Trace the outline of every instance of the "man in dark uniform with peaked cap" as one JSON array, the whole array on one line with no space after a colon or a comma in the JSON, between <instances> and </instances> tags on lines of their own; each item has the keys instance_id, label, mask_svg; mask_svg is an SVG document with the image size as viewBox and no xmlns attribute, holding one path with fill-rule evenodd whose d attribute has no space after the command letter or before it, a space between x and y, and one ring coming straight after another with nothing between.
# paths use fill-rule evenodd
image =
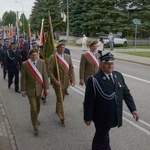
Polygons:
<instances>
[{"instance_id":1,"label":"man in dark uniform with peaked cap","mask_svg":"<svg viewBox=\"0 0 150 150\"><path fill-rule=\"evenodd\" d=\"M15 92L20 93L19 86L19 73L21 66L22 60L21 62L21 57L20 53L17 49L17 43L13 42L11 44L11 49L10 49L6 52L5 65L5 70L8 74L8 88L10 89L12 82L13 84L13 79L15 76L15 83L14 81L15 88Z\"/></svg>"},{"instance_id":2,"label":"man in dark uniform with peaked cap","mask_svg":"<svg viewBox=\"0 0 150 150\"><path fill-rule=\"evenodd\" d=\"M7 52L10 48L9 38L5 38L7 39L4 39L4 44L1 48L0 62L3 66L3 77L4 81L6 77L6 70L5 72L6 68L5 70L5 64L6 54Z\"/></svg>"},{"instance_id":3,"label":"man in dark uniform with peaked cap","mask_svg":"<svg viewBox=\"0 0 150 150\"><path fill-rule=\"evenodd\" d=\"M86 89L84 103L84 120L85 124L89 126L93 120L95 127L96 130L92 145L92 150L111 150L109 143L109 132L111 128L118 126L118 127L122 126L122 118L123 104L123 100L124 100L128 108L135 119L138 122L139 118L133 98L129 90L121 73L117 72L118 71L113 71L114 67L114 57L110 52L100 57L101 63L101 68L99 72L88 79Z\"/></svg>"}]
</instances>

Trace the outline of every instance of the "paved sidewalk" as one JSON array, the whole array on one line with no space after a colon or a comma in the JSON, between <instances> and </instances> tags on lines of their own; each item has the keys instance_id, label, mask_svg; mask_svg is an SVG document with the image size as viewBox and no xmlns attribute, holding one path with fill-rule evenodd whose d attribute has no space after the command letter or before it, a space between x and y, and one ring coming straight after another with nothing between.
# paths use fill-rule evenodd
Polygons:
<instances>
[{"instance_id":1,"label":"paved sidewalk","mask_svg":"<svg viewBox=\"0 0 150 150\"><path fill-rule=\"evenodd\" d=\"M17 150L17 147L14 135L13 134L10 123L9 124L9 120L6 113L4 106L2 102L2 98L0 94L0 150Z\"/></svg>"}]
</instances>

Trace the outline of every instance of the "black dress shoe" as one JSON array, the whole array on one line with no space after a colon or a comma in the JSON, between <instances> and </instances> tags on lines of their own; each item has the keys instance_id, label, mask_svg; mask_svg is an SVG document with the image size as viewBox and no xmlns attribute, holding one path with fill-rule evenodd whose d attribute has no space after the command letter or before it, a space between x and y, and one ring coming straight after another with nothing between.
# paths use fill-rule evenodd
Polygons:
<instances>
[{"instance_id":1,"label":"black dress shoe","mask_svg":"<svg viewBox=\"0 0 150 150\"><path fill-rule=\"evenodd\" d=\"M66 125L67 123L65 120L61 120L61 123L62 125Z\"/></svg>"},{"instance_id":2,"label":"black dress shoe","mask_svg":"<svg viewBox=\"0 0 150 150\"><path fill-rule=\"evenodd\" d=\"M11 85L8 85L8 89L10 89Z\"/></svg>"},{"instance_id":3,"label":"black dress shoe","mask_svg":"<svg viewBox=\"0 0 150 150\"><path fill-rule=\"evenodd\" d=\"M43 103L46 103L46 98L41 98Z\"/></svg>"},{"instance_id":4,"label":"black dress shoe","mask_svg":"<svg viewBox=\"0 0 150 150\"><path fill-rule=\"evenodd\" d=\"M8 84L8 89L10 89L11 85L13 82L12 80L10 84Z\"/></svg>"},{"instance_id":5,"label":"black dress shoe","mask_svg":"<svg viewBox=\"0 0 150 150\"><path fill-rule=\"evenodd\" d=\"M21 93L21 91L19 90L17 90L14 92Z\"/></svg>"},{"instance_id":6,"label":"black dress shoe","mask_svg":"<svg viewBox=\"0 0 150 150\"><path fill-rule=\"evenodd\" d=\"M65 94L68 95L69 95L68 91L66 90Z\"/></svg>"},{"instance_id":7,"label":"black dress shoe","mask_svg":"<svg viewBox=\"0 0 150 150\"><path fill-rule=\"evenodd\" d=\"M34 129L34 135L38 135L39 134L39 130L38 129Z\"/></svg>"}]
</instances>

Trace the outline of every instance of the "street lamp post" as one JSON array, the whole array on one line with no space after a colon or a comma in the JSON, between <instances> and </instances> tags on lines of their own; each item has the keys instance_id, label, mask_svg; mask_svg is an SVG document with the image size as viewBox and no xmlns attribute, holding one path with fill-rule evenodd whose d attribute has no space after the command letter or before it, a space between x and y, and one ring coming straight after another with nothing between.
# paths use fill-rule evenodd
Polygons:
<instances>
[{"instance_id":1,"label":"street lamp post","mask_svg":"<svg viewBox=\"0 0 150 150\"><path fill-rule=\"evenodd\" d=\"M67 40L69 43L69 4L68 0L67 1Z\"/></svg>"},{"instance_id":2,"label":"street lamp post","mask_svg":"<svg viewBox=\"0 0 150 150\"><path fill-rule=\"evenodd\" d=\"M20 3L22 5L23 17L23 35L24 37L24 32L25 34L24 29L24 8L23 3L19 1L15 1L16 3Z\"/></svg>"}]
</instances>

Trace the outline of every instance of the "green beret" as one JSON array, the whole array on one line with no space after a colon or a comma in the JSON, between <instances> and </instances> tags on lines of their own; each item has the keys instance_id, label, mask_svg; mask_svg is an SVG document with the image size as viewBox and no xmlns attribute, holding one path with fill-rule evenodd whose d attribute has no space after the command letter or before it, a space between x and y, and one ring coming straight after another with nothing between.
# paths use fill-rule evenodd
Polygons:
<instances>
[{"instance_id":1,"label":"green beret","mask_svg":"<svg viewBox=\"0 0 150 150\"><path fill-rule=\"evenodd\" d=\"M29 51L29 55L31 55L33 53L38 53L38 49L33 49Z\"/></svg>"},{"instance_id":2,"label":"green beret","mask_svg":"<svg viewBox=\"0 0 150 150\"><path fill-rule=\"evenodd\" d=\"M64 46L67 45L63 42L58 42L56 48L61 47L59 46Z\"/></svg>"},{"instance_id":3,"label":"green beret","mask_svg":"<svg viewBox=\"0 0 150 150\"><path fill-rule=\"evenodd\" d=\"M98 44L98 41L92 41L89 45L89 47L94 46L92 45Z\"/></svg>"}]
</instances>

